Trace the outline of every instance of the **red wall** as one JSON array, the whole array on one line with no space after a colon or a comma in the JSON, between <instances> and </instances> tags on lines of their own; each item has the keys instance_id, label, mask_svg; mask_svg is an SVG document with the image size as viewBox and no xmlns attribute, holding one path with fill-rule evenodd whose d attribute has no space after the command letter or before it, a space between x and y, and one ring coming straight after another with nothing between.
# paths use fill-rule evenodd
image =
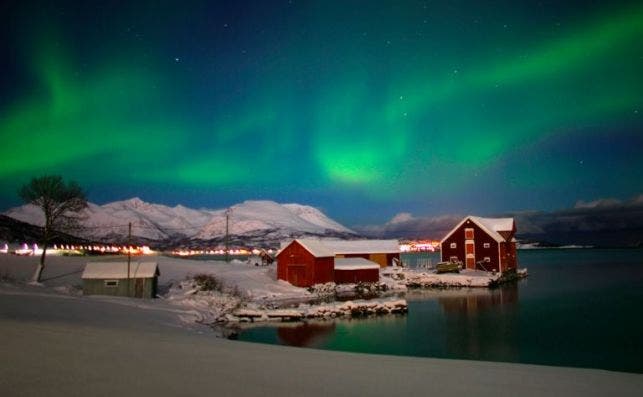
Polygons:
<instances>
[{"instance_id":1,"label":"red wall","mask_svg":"<svg viewBox=\"0 0 643 397\"><path fill-rule=\"evenodd\" d=\"M386 255L385 263L379 263L381 267L386 267L391 265L393 258L397 258L399 262L400 257L400 253L386 253L388 254L374 254L374 255L370 254L341 254L341 257L350 258L358 257L373 261L378 263L373 256L377 255Z\"/></svg>"},{"instance_id":2,"label":"red wall","mask_svg":"<svg viewBox=\"0 0 643 397\"><path fill-rule=\"evenodd\" d=\"M512 242L502 243L500 247L502 272L503 271L511 270L516 269L517 265L516 247L516 243Z\"/></svg>"},{"instance_id":3,"label":"red wall","mask_svg":"<svg viewBox=\"0 0 643 397\"><path fill-rule=\"evenodd\" d=\"M376 268L372 269L366 269L344 270L335 270L335 283L340 284L354 283L365 282L379 282L379 269Z\"/></svg>"},{"instance_id":4,"label":"red wall","mask_svg":"<svg viewBox=\"0 0 643 397\"><path fill-rule=\"evenodd\" d=\"M332 257L316 258L300 244L295 241L280 252L277 258L277 275L278 279L285 280L296 286L305 287L320 283L333 282L334 258Z\"/></svg>"},{"instance_id":5,"label":"red wall","mask_svg":"<svg viewBox=\"0 0 643 397\"><path fill-rule=\"evenodd\" d=\"M456 256L466 266L465 243L465 229L470 228L474 228L474 248L475 262L481 261L486 257L490 258L490 263L484 263L484 267L489 271L500 271L498 248L498 243L481 228L471 220L467 220L457 229L442 243L441 250L441 255L442 261L449 261L451 256ZM455 249L450 248L450 244L454 242L457 244ZM484 243L489 243L489 248L484 248ZM476 269L484 270L481 266Z\"/></svg>"}]
</instances>

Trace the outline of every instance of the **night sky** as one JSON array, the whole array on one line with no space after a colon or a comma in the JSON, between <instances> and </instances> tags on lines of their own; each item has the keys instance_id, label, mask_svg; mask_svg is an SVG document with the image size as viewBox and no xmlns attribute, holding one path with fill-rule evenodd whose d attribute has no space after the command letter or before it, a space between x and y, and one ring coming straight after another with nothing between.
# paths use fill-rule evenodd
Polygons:
<instances>
[{"instance_id":1,"label":"night sky","mask_svg":"<svg viewBox=\"0 0 643 397\"><path fill-rule=\"evenodd\" d=\"M490 215L516 210L552 210L606 197L625 199L643 193L643 6L642 2L478 1L263 1L185 2L148 1L43 2L5 1L0 7L0 210L21 204L15 189L32 177L56 172L88 189L90 202L102 203L137 196L152 202L218 209L250 198L315 205L346 225L382 223L401 211L425 216L452 213Z\"/></svg>"}]
</instances>

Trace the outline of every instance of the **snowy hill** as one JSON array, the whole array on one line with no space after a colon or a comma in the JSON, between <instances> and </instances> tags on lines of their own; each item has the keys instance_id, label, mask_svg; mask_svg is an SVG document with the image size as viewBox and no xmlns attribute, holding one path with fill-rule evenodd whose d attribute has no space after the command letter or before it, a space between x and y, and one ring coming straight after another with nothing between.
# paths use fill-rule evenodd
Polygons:
<instances>
[{"instance_id":1,"label":"snowy hill","mask_svg":"<svg viewBox=\"0 0 643 397\"><path fill-rule=\"evenodd\" d=\"M206 242L211 241L221 241L225 235L226 223L225 209L214 210L206 209L192 209L179 205L173 207L145 202L138 198L99 205L89 203L88 207L82 214L83 237L111 241L122 241L127 234L128 223L132 222L132 235L139 238L155 241L181 241L186 244L192 241ZM230 207L229 233L239 241L243 241L245 237L255 242L266 240L275 241L292 236L314 235L319 236L345 236L356 235L353 231L329 218L316 208L298 204L281 204L271 201L247 201ZM39 208L32 205L24 205L6 211L5 215L30 224L43 225L44 218Z\"/></svg>"}]
</instances>

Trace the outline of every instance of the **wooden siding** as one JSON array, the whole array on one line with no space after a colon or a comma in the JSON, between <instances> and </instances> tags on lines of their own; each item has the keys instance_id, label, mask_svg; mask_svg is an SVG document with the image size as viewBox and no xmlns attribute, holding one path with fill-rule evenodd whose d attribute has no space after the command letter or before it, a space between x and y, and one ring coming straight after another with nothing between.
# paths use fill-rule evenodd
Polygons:
<instances>
[{"instance_id":1,"label":"wooden siding","mask_svg":"<svg viewBox=\"0 0 643 397\"><path fill-rule=\"evenodd\" d=\"M442 243L441 250L441 261L449 261L450 257L455 256L466 265L465 242L465 229L469 228L473 229L474 245L474 267L479 270L496 271L500 271L498 248L498 243L481 228L471 220L467 220L457 229ZM476 262L483 261L485 257L489 257L491 262L483 264L484 268L478 265ZM451 243L456 243L456 248L450 248ZM489 248L484 248L485 243L489 244Z\"/></svg>"},{"instance_id":2,"label":"wooden siding","mask_svg":"<svg viewBox=\"0 0 643 397\"><path fill-rule=\"evenodd\" d=\"M100 295L119 296L141 298L155 298L157 291L157 277L152 278L133 278L129 279L129 294L128 291L128 279L83 279L83 295ZM106 281L115 281L119 284L116 286L106 286Z\"/></svg>"},{"instance_id":3,"label":"wooden siding","mask_svg":"<svg viewBox=\"0 0 643 397\"><path fill-rule=\"evenodd\" d=\"M280 252L277 258L277 271L278 279L285 280L296 286L303 287L307 287L316 284L331 282L334 280L334 257L325 257L317 258L311 254L308 250L296 241L293 241L290 245Z\"/></svg>"},{"instance_id":4,"label":"wooden siding","mask_svg":"<svg viewBox=\"0 0 643 397\"><path fill-rule=\"evenodd\" d=\"M379 270L376 268L373 269L365 269L345 270L341 270L335 269L335 283L340 284L354 283L365 282L379 282Z\"/></svg>"},{"instance_id":5,"label":"wooden siding","mask_svg":"<svg viewBox=\"0 0 643 397\"><path fill-rule=\"evenodd\" d=\"M393 259L396 258L399 260L401 254L397 253L375 253L373 254L346 254L336 255L337 258L353 258L358 257L366 259L374 262L379 264L382 269L390 265Z\"/></svg>"},{"instance_id":6,"label":"wooden siding","mask_svg":"<svg viewBox=\"0 0 643 397\"><path fill-rule=\"evenodd\" d=\"M515 270L517 265L516 248L516 244L517 243L513 242L500 243L501 271Z\"/></svg>"}]
</instances>

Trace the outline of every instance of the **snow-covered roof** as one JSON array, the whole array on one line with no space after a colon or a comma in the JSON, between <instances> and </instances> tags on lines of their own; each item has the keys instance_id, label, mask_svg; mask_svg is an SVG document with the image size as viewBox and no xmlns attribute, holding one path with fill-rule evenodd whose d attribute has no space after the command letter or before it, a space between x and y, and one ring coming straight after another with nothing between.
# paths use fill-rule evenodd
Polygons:
<instances>
[{"instance_id":1,"label":"snow-covered roof","mask_svg":"<svg viewBox=\"0 0 643 397\"><path fill-rule=\"evenodd\" d=\"M399 244L398 240L325 240L323 243L336 254L365 254L388 253L399 253Z\"/></svg>"},{"instance_id":2,"label":"snow-covered roof","mask_svg":"<svg viewBox=\"0 0 643 397\"><path fill-rule=\"evenodd\" d=\"M355 254L397 253L399 253L399 242L396 240L324 240L311 238L293 239L300 244L316 257L332 257L336 255ZM292 241L282 244L280 251L276 254L279 255L283 249L290 245Z\"/></svg>"},{"instance_id":3,"label":"snow-covered roof","mask_svg":"<svg viewBox=\"0 0 643 397\"><path fill-rule=\"evenodd\" d=\"M486 218L475 216L467 216L457 225L442 239L441 243L445 241L453 232L459 228L468 220L472 221L482 229L497 242L504 242L507 240L498 232L508 231L512 231L514 226L514 218Z\"/></svg>"},{"instance_id":4,"label":"snow-covered roof","mask_svg":"<svg viewBox=\"0 0 643 397\"><path fill-rule=\"evenodd\" d=\"M333 257L335 254L326 246L322 240L318 239L306 238L302 238L286 242L282 242L280 250L277 252L276 256L279 256L282 251L296 241L301 245L315 257Z\"/></svg>"},{"instance_id":5,"label":"snow-covered roof","mask_svg":"<svg viewBox=\"0 0 643 397\"><path fill-rule=\"evenodd\" d=\"M359 257L354 258L335 258L334 269L337 270L351 270L374 269L379 269L380 265L372 261Z\"/></svg>"},{"instance_id":6,"label":"snow-covered roof","mask_svg":"<svg viewBox=\"0 0 643 397\"><path fill-rule=\"evenodd\" d=\"M86 264L81 279L126 279L128 276L127 262L90 262ZM140 263L131 261L129 274L130 278L150 278L160 274L157 263L155 262L144 262Z\"/></svg>"}]
</instances>

